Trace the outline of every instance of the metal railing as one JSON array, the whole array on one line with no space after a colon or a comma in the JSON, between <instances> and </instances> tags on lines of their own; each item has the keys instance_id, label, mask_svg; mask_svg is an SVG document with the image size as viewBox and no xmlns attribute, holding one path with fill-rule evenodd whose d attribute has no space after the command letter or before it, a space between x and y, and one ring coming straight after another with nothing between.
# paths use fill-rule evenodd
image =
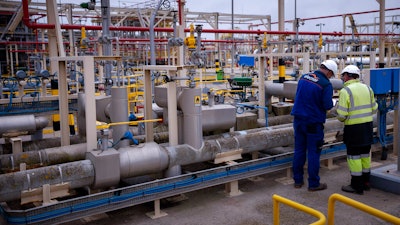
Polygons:
<instances>
[{"instance_id":1,"label":"metal railing","mask_svg":"<svg viewBox=\"0 0 400 225\"><path fill-rule=\"evenodd\" d=\"M274 194L272 198L273 198L273 224L275 225L279 225L280 223L279 214L280 216L279 209L279 203L282 203L309 214L319 219L315 222L310 225L325 225L326 221L326 218L324 214L319 211L298 203L285 198L278 195Z\"/></svg>"},{"instance_id":2,"label":"metal railing","mask_svg":"<svg viewBox=\"0 0 400 225\"><path fill-rule=\"evenodd\" d=\"M328 202L328 225L333 225L334 223L334 216L335 202L338 201L363 211L369 214L377 217L391 223L396 224L400 224L400 218L389 214L362 203L349 198L339 194L335 193L330 196Z\"/></svg>"}]
</instances>

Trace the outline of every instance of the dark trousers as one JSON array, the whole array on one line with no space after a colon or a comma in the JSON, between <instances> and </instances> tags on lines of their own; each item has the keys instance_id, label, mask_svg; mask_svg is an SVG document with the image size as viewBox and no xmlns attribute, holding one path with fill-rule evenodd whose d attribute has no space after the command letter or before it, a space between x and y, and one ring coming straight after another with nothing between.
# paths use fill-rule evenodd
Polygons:
<instances>
[{"instance_id":1,"label":"dark trousers","mask_svg":"<svg viewBox=\"0 0 400 225\"><path fill-rule=\"evenodd\" d=\"M320 160L321 146L323 145L324 131L323 133L324 127L322 123L308 123L302 120L295 118L293 124L294 128L295 140L295 145L293 163L293 178L295 182L299 184L304 182L304 166L307 158L308 162L308 187L312 188L320 186L319 168L320 170Z\"/></svg>"}]
</instances>

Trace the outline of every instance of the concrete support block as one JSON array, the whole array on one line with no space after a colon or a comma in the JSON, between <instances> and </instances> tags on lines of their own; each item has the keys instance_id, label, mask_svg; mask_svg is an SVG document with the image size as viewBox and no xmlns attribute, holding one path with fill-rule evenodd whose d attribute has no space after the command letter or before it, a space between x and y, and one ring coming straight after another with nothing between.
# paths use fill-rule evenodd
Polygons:
<instances>
[{"instance_id":1,"label":"concrete support block","mask_svg":"<svg viewBox=\"0 0 400 225\"><path fill-rule=\"evenodd\" d=\"M237 115L236 118L236 123L235 130L238 131L250 129L258 128L257 117L257 115L253 113L247 112L245 112L245 113Z\"/></svg>"},{"instance_id":2,"label":"concrete support block","mask_svg":"<svg viewBox=\"0 0 400 225\"><path fill-rule=\"evenodd\" d=\"M370 181L371 186L378 189L400 195L400 172L397 167L397 164L391 164L385 166L374 169L371 170L371 174Z\"/></svg>"},{"instance_id":3,"label":"concrete support block","mask_svg":"<svg viewBox=\"0 0 400 225\"><path fill-rule=\"evenodd\" d=\"M291 103L283 102L280 102L272 104L272 110L273 112L276 116L289 115L293 107L293 104Z\"/></svg>"}]
</instances>

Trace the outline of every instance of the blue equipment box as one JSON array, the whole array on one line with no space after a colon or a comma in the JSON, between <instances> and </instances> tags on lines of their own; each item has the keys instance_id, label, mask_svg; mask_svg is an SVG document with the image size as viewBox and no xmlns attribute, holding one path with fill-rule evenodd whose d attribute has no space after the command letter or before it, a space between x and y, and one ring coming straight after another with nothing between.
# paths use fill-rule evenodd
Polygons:
<instances>
[{"instance_id":1,"label":"blue equipment box","mask_svg":"<svg viewBox=\"0 0 400 225\"><path fill-rule=\"evenodd\" d=\"M239 60L238 62L239 66L245 66L254 67L255 62L255 58L253 56L239 55Z\"/></svg>"},{"instance_id":2,"label":"blue equipment box","mask_svg":"<svg viewBox=\"0 0 400 225\"><path fill-rule=\"evenodd\" d=\"M393 70L389 68L381 68L377 69L371 69L370 72L370 85L374 92L374 94L385 94L389 93L392 89L392 76Z\"/></svg>"},{"instance_id":3,"label":"blue equipment box","mask_svg":"<svg viewBox=\"0 0 400 225\"><path fill-rule=\"evenodd\" d=\"M392 92L397 93L399 92L399 87L400 71L400 67L396 68L392 68Z\"/></svg>"}]
</instances>

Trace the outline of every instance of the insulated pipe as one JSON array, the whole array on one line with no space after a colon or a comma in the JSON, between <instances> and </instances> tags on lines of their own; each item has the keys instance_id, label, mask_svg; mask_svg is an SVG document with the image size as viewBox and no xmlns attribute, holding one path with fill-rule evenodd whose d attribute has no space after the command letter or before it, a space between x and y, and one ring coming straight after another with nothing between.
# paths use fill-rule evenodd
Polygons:
<instances>
[{"instance_id":1,"label":"insulated pipe","mask_svg":"<svg viewBox=\"0 0 400 225\"><path fill-rule=\"evenodd\" d=\"M17 116L10 116L0 117L0 136L1 136L6 133L23 132L25 131L30 132L35 132L39 130L43 129L47 126L49 121L46 117L36 117L33 115L19 115Z\"/></svg>"},{"instance_id":2,"label":"insulated pipe","mask_svg":"<svg viewBox=\"0 0 400 225\"><path fill-rule=\"evenodd\" d=\"M110 104L111 115L111 120L113 123L124 122L128 122L127 89L125 86L119 87L113 86L111 89L112 100ZM112 126L112 133L114 146L117 150L121 147L129 146L129 139L121 140L124 135L129 129L128 123L122 125Z\"/></svg>"},{"instance_id":3,"label":"insulated pipe","mask_svg":"<svg viewBox=\"0 0 400 225\"><path fill-rule=\"evenodd\" d=\"M123 179L143 175L158 173L168 168L168 157L167 152L156 143L152 142L147 142L149 143L141 144L133 148L131 147L125 147L118 150L120 154L120 175L122 180Z\"/></svg>"},{"instance_id":4,"label":"insulated pipe","mask_svg":"<svg viewBox=\"0 0 400 225\"><path fill-rule=\"evenodd\" d=\"M201 102L201 88L184 88L178 97L178 103L183 113L183 131L184 131L183 135L184 143L191 145L195 148L201 148L203 138L202 133L202 125Z\"/></svg>"},{"instance_id":5,"label":"insulated pipe","mask_svg":"<svg viewBox=\"0 0 400 225\"><path fill-rule=\"evenodd\" d=\"M59 163L65 163L76 160L81 160L85 159L86 143L74 145L50 148L37 151L30 151L14 155L10 154L6 155L0 155L0 163L2 171L13 170L21 163L25 163L29 166L40 165L53 165ZM121 175L125 178L139 174L143 175L141 171L154 172L160 169L165 168L165 164L163 163L164 153L158 153L155 149L160 148L152 144L146 143L146 145L141 144L137 148L127 147L120 148ZM272 124L274 117L279 121L281 125L272 126L242 131L237 131L221 134L203 137L205 141L227 138L231 138L237 136L246 135L259 132L266 130L276 130L286 128L291 128L293 117L289 115L283 116L273 117L269 120ZM343 123L334 118L326 120L324 132L326 133L339 132L343 130ZM155 139L162 141L168 141L168 132L163 132L161 133L155 133ZM394 113L392 111L387 114L387 125L393 124L394 118ZM139 164L145 163L143 169L136 170L135 165L132 165L130 169L126 168L130 163ZM377 127L376 115L373 117L374 127ZM151 162L151 155L157 156L155 161ZM159 165L160 162L161 166L157 169L151 168L155 165ZM148 147L152 149L147 152L140 152L143 151L147 151ZM134 152L128 152L134 148ZM138 135L136 138L141 139Z\"/></svg>"},{"instance_id":6,"label":"insulated pipe","mask_svg":"<svg viewBox=\"0 0 400 225\"><path fill-rule=\"evenodd\" d=\"M294 99L296 92L297 86L297 82L295 81L287 81L283 83L281 83L265 82L265 91L266 95L271 96L280 97L284 97L290 99ZM330 81L332 85L334 90L339 90L343 88L343 81L339 79L333 78L334 79L330 79Z\"/></svg>"},{"instance_id":7,"label":"insulated pipe","mask_svg":"<svg viewBox=\"0 0 400 225\"><path fill-rule=\"evenodd\" d=\"M274 147L289 145L294 142L293 128L290 127L277 130L263 130L259 132L230 137L226 137L213 140L204 141L201 149L196 149L186 144L177 146L165 147L170 157L169 166L180 165L188 165L193 163L197 163L215 159L218 154L241 149L243 153L247 153L266 149Z\"/></svg>"},{"instance_id":8,"label":"insulated pipe","mask_svg":"<svg viewBox=\"0 0 400 225\"><path fill-rule=\"evenodd\" d=\"M0 202L12 201L21 198L21 192L30 190L41 187L45 184L49 184L51 185L65 183L70 183L70 188L73 189L91 185L94 181L94 168L90 160L83 160L69 163L46 167L23 171L2 175L0 177Z\"/></svg>"},{"instance_id":9,"label":"insulated pipe","mask_svg":"<svg viewBox=\"0 0 400 225\"><path fill-rule=\"evenodd\" d=\"M68 162L81 160L85 159L86 147L86 143L81 144L71 145L45 149L37 151L24 152L16 154L0 155L0 163L1 167L0 170L10 170L12 171L18 169L21 163L25 163L29 167L38 165L43 166L59 164Z\"/></svg>"},{"instance_id":10,"label":"insulated pipe","mask_svg":"<svg viewBox=\"0 0 400 225\"><path fill-rule=\"evenodd\" d=\"M212 140L206 140L200 149L196 149L187 144L162 148L158 145L154 143L148 143L133 147L127 147L119 149L120 159L121 179L153 173L160 172L169 167L186 165L215 159L218 154L235 150L241 149L243 153L249 153L255 151L263 150L275 147L290 145L294 143L294 135L293 128L290 126L285 128L275 129L252 130L243 132L238 132L236 136L223 137ZM71 182L70 188L76 188L93 185L94 179L94 167L89 159L81 161L68 163L9 174L0 175L0 202L15 200L21 197L21 191L39 187L45 184L56 184L66 182ZM343 129L343 124L335 120L331 124L327 123L325 127L331 131Z\"/></svg>"}]
</instances>

